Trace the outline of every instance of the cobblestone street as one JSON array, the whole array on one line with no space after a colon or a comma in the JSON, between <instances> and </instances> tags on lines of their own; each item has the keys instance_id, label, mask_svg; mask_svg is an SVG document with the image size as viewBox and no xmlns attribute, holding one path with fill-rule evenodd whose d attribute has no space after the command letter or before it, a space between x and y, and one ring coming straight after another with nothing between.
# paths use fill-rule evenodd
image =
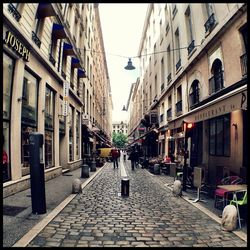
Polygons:
<instances>
[{"instance_id":1,"label":"cobblestone street","mask_svg":"<svg viewBox=\"0 0 250 250\"><path fill-rule=\"evenodd\" d=\"M126 169L130 182L130 192L129 197L120 197L121 185L120 167L114 170L111 163L107 164L92 182L84 188L82 193L77 195L29 244L28 247L38 246L41 247L47 247L51 246L58 247L113 247L117 246L130 247L142 246L145 247L185 247L246 247L247 243L232 233L222 231L219 224L180 197L174 197L169 189L166 188L161 181L157 181L147 170L143 169L137 168L132 172L130 168L130 164L127 160Z\"/></svg>"}]
</instances>

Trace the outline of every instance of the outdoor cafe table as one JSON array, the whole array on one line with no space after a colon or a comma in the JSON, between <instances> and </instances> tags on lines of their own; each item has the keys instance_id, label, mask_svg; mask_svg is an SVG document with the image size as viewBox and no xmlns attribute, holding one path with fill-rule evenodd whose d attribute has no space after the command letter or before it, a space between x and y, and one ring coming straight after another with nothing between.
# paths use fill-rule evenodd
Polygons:
<instances>
[{"instance_id":1,"label":"outdoor cafe table","mask_svg":"<svg viewBox=\"0 0 250 250\"><path fill-rule=\"evenodd\" d=\"M233 193L233 199L237 201L237 197L236 192L239 191L247 190L247 185L245 184L240 184L236 185L219 185L216 187L223 189L228 191L226 192L230 192ZM239 225L241 229L241 227L240 218L238 218L239 220ZM239 210L238 212L237 210L238 214L239 214ZM238 206L237 209L238 210Z\"/></svg>"}]
</instances>

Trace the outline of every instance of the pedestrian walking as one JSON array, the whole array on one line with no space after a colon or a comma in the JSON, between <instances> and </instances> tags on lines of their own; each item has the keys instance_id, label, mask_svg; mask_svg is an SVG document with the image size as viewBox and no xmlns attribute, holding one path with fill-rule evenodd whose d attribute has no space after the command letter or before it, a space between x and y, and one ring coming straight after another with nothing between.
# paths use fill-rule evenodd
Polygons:
<instances>
[{"instance_id":1,"label":"pedestrian walking","mask_svg":"<svg viewBox=\"0 0 250 250\"><path fill-rule=\"evenodd\" d=\"M124 150L123 155L123 160L126 161L126 152Z\"/></svg>"},{"instance_id":2,"label":"pedestrian walking","mask_svg":"<svg viewBox=\"0 0 250 250\"><path fill-rule=\"evenodd\" d=\"M113 164L114 167L115 168L113 169L118 168L118 162L119 154L118 150L114 148L114 149L111 150L111 155L112 159L114 166Z\"/></svg>"},{"instance_id":3,"label":"pedestrian walking","mask_svg":"<svg viewBox=\"0 0 250 250\"><path fill-rule=\"evenodd\" d=\"M136 153L134 149L133 148L130 154L128 159L131 160L131 166L132 170L134 170L136 162Z\"/></svg>"}]
</instances>

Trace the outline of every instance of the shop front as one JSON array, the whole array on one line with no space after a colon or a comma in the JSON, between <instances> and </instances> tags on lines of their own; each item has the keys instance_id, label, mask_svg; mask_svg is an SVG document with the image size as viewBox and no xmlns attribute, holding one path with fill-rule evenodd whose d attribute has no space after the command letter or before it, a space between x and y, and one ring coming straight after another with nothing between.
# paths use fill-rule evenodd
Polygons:
<instances>
[{"instance_id":1,"label":"shop front","mask_svg":"<svg viewBox=\"0 0 250 250\"><path fill-rule=\"evenodd\" d=\"M196 166L203 166L206 172L206 180L211 186L215 186L222 178L228 175L238 175L245 179L246 168L247 164L246 145L246 122L247 98L246 85L243 85L195 109L169 123L169 127L171 132L171 138L175 138L175 156L184 155L184 141L181 136L177 136L183 122L193 124L192 133L187 134L187 165L193 169Z\"/></svg>"}]
</instances>

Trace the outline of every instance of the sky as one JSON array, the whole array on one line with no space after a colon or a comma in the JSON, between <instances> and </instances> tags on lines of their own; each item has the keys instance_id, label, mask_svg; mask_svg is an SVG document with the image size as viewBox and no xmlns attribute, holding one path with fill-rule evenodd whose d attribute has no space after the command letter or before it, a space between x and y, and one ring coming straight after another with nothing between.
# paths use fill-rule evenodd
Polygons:
<instances>
[{"instance_id":1,"label":"sky","mask_svg":"<svg viewBox=\"0 0 250 250\"><path fill-rule=\"evenodd\" d=\"M137 57L141 38L146 14L148 4L122 4L118 3L114 4L103 4L99 4L99 10L102 30L108 70L110 81L113 105L112 120L118 122L123 121L123 122L128 120L128 112L122 111L123 105L127 104L128 99L132 83L136 82L137 77L139 77L139 62L138 58L131 58L133 65L137 68L134 70L126 70L123 68L127 65L129 57Z\"/></svg>"}]
</instances>

